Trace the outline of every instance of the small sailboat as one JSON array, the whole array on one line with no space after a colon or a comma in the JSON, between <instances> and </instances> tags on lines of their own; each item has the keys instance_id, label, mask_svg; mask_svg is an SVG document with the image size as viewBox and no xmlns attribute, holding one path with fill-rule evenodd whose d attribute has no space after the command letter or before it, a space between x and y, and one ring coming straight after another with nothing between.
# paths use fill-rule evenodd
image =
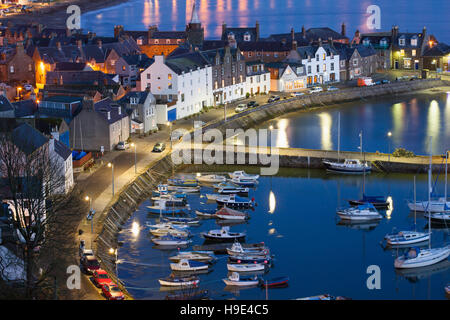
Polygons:
<instances>
[{"instance_id":1,"label":"small sailboat","mask_svg":"<svg viewBox=\"0 0 450 320\"><path fill-rule=\"evenodd\" d=\"M245 173L245 171L234 171L233 173L229 173L229 175L231 179L238 178L243 178L255 180L259 179L259 175L253 175Z\"/></svg>"},{"instance_id":2,"label":"small sailboat","mask_svg":"<svg viewBox=\"0 0 450 320\"><path fill-rule=\"evenodd\" d=\"M393 234L389 234L385 236L386 243L392 246L413 244L423 242L429 240L431 234L427 233L414 231L402 231Z\"/></svg>"},{"instance_id":3,"label":"small sailboat","mask_svg":"<svg viewBox=\"0 0 450 320\"><path fill-rule=\"evenodd\" d=\"M340 218L345 220L358 221L381 220L382 216L376 209L373 205L369 203L364 203L366 204L359 205L355 207L351 207L346 209L340 209L336 212Z\"/></svg>"},{"instance_id":4,"label":"small sailboat","mask_svg":"<svg viewBox=\"0 0 450 320\"><path fill-rule=\"evenodd\" d=\"M404 255L398 257L394 262L394 266L399 269L410 268L414 268L427 266L435 264L448 258L450 254L450 245L442 247L435 248L431 248L431 236L429 239L429 249L421 249L417 247L410 248ZM428 199L430 203L431 193L432 160L432 140L430 136L430 157L428 175ZM428 233L431 234L431 212L429 211L428 220Z\"/></svg>"},{"instance_id":5,"label":"small sailboat","mask_svg":"<svg viewBox=\"0 0 450 320\"><path fill-rule=\"evenodd\" d=\"M238 272L233 272L228 278L224 279L223 280L227 286L255 286L259 284L258 276L241 278Z\"/></svg>"},{"instance_id":6,"label":"small sailboat","mask_svg":"<svg viewBox=\"0 0 450 320\"><path fill-rule=\"evenodd\" d=\"M180 237L175 237L171 235L167 235L162 237L152 238L151 241L157 245L162 246L176 246L178 245L183 246L188 244L192 241L188 239Z\"/></svg>"},{"instance_id":7,"label":"small sailboat","mask_svg":"<svg viewBox=\"0 0 450 320\"><path fill-rule=\"evenodd\" d=\"M223 227L219 230L211 230L207 232L203 232L202 235L205 239L215 241L228 241L241 240L245 239L246 234L244 233L246 232L230 232L230 228L228 227Z\"/></svg>"},{"instance_id":8,"label":"small sailboat","mask_svg":"<svg viewBox=\"0 0 450 320\"><path fill-rule=\"evenodd\" d=\"M226 207L222 207L221 209L216 212L216 217L220 219L227 220L245 220L249 218L249 215L243 212L231 209Z\"/></svg>"},{"instance_id":9,"label":"small sailboat","mask_svg":"<svg viewBox=\"0 0 450 320\"><path fill-rule=\"evenodd\" d=\"M377 209L387 209L390 205L386 198L382 196L368 196L364 194L363 193L363 198L358 200L350 200L348 201L350 205L355 206L360 205L366 203L370 203Z\"/></svg>"},{"instance_id":10,"label":"small sailboat","mask_svg":"<svg viewBox=\"0 0 450 320\"><path fill-rule=\"evenodd\" d=\"M171 178L167 180L169 185L177 187L197 187L198 185L198 184L197 180L193 179L187 179L175 178Z\"/></svg>"},{"instance_id":11,"label":"small sailboat","mask_svg":"<svg viewBox=\"0 0 450 320\"><path fill-rule=\"evenodd\" d=\"M176 271L195 271L206 270L210 267L207 263L196 261L184 259L183 259L176 263L170 263L170 266L171 270Z\"/></svg>"},{"instance_id":12,"label":"small sailboat","mask_svg":"<svg viewBox=\"0 0 450 320\"><path fill-rule=\"evenodd\" d=\"M365 173L363 172L370 173L372 169L372 168L368 163L364 162L362 162L358 159L345 159L344 163L340 162L336 162L324 160L323 163L325 166L327 170L336 172L345 173L355 173L360 174Z\"/></svg>"},{"instance_id":13,"label":"small sailboat","mask_svg":"<svg viewBox=\"0 0 450 320\"><path fill-rule=\"evenodd\" d=\"M431 222L438 224L450 225L450 208L445 208L445 210L444 212L432 213L427 213L423 216L426 218L430 217Z\"/></svg>"},{"instance_id":14,"label":"small sailboat","mask_svg":"<svg viewBox=\"0 0 450 320\"><path fill-rule=\"evenodd\" d=\"M262 264L256 264L252 263L250 264L227 264L227 267L228 271L233 272L253 272L264 271L266 267L266 265Z\"/></svg>"},{"instance_id":15,"label":"small sailboat","mask_svg":"<svg viewBox=\"0 0 450 320\"><path fill-rule=\"evenodd\" d=\"M196 178L198 182L203 183L209 183L207 184L217 183L226 182L226 178L222 176L218 175L210 174L212 175L206 175L200 176Z\"/></svg>"},{"instance_id":16,"label":"small sailboat","mask_svg":"<svg viewBox=\"0 0 450 320\"><path fill-rule=\"evenodd\" d=\"M182 230L187 229L190 227L186 224L183 224L175 225L171 223L160 223L156 224L147 224L147 226L151 229L169 228L173 228L172 227Z\"/></svg>"},{"instance_id":17,"label":"small sailboat","mask_svg":"<svg viewBox=\"0 0 450 320\"><path fill-rule=\"evenodd\" d=\"M152 229L151 228L150 233L155 236L160 237L168 235L172 235L172 236L181 238L185 238L189 237L190 233L187 231L182 230L172 227L168 227L170 228L164 228Z\"/></svg>"},{"instance_id":18,"label":"small sailboat","mask_svg":"<svg viewBox=\"0 0 450 320\"><path fill-rule=\"evenodd\" d=\"M198 277L194 276L188 277L176 277L172 274L171 276L164 278L162 278L158 280L161 286L178 287L188 287L197 286L200 281Z\"/></svg>"},{"instance_id":19,"label":"small sailboat","mask_svg":"<svg viewBox=\"0 0 450 320\"><path fill-rule=\"evenodd\" d=\"M254 199L251 200L247 198L243 198L236 195L230 195L228 196L223 196L216 199L218 206L224 206L234 208L249 208L254 206Z\"/></svg>"}]
</instances>

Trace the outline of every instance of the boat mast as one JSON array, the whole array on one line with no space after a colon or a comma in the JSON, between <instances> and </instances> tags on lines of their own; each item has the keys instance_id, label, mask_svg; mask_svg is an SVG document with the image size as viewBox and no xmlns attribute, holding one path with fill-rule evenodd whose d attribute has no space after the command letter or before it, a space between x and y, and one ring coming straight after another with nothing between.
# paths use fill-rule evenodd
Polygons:
<instances>
[{"instance_id":1,"label":"boat mast","mask_svg":"<svg viewBox=\"0 0 450 320\"><path fill-rule=\"evenodd\" d=\"M360 149L361 159L362 157L362 151L363 153L362 149L363 151L362 146L362 129L359 135L360 139Z\"/></svg>"},{"instance_id":2,"label":"boat mast","mask_svg":"<svg viewBox=\"0 0 450 320\"><path fill-rule=\"evenodd\" d=\"M448 184L447 179L448 168L447 170L448 164L448 151L446 151L446 158L445 175L445 184L444 197L444 201L446 204L447 200L447 194L448 196L447 188ZM444 204L444 209L445 207L445 205Z\"/></svg>"},{"instance_id":3,"label":"boat mast","mask_svg":"<svg viewBox=\"0 0 450 320\"><path fill-rule=\"evenodd\" d=\"M338 112L338 163L340 160L340 112Z\"/></svg>"},{"instance_id":4,"label":"boat mast","mask_svg":"<svg viewBox=\"0 0 450 320\"><path fill-rule=\"evenodd\" d=\"M431 249L431 211L430 207L431 201L431 185L432 165L432 137L430 137L430 162L429 166L428 183L428 227L430 236L429 239L429 249Z\"/></svg>"},{"instance_id":5,"label":"boat mast","mask_svg":"<svg viewBox=\"0 0 450 320\"><path fill-rule=\"evenodd\" d=\"M413 230L417 231L416 224L416 204L417 206L416 201L416 176L414 176L414 223L415 229Z\"/></svg>"}]
</instances>

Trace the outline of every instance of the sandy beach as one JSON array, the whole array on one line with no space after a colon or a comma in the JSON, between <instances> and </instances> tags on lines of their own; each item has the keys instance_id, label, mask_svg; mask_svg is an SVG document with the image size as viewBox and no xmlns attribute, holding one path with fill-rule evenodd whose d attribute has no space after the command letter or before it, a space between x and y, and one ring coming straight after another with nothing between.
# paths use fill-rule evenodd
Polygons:
<instances>
[{"instance_id":1,"label":"sandy beach","mask_svg":"<svg viewBox=\"0 0 450 320\"><path fill-rule=\"evenodd\" d=\"M8 23L10 21L16 24L40 23L48 27L57 28L65 28L67 16L66 10L69 5L77 5L80 7L82 14L91 11L113 6L126 2L128 0L107 0L109 1L101 0L62 0L47 7L43 7L30 13L19 14L12 16L0 17L0 22L4 24Z\"/></svg>"}]
</instances>

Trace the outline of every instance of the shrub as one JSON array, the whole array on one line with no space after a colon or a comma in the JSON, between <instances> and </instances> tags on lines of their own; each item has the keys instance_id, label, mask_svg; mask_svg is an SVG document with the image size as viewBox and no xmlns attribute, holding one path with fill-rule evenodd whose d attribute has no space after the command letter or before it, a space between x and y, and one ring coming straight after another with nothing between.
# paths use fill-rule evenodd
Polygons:
<instances>
[{"instance_id":1,"label":"shrub","mask_svg":"<svg viewBox=\"0 0 450 320\"><path fill-rule=\"evenodd\" d=\"M247 92L246 95L247 100L250 96L250 93Z\"/></svg>"},{"instance_id":2,"label":"shrub","mask_svg":"<svg viewBox=\"0 0 450 320\"><path fill-rule=\"evenodd\" d=\"M398 148L391 154L395 157L406 157L408 158L415 157L415 154L411 151L409 151L403 148Z\"/></svg>"}]
</instances>

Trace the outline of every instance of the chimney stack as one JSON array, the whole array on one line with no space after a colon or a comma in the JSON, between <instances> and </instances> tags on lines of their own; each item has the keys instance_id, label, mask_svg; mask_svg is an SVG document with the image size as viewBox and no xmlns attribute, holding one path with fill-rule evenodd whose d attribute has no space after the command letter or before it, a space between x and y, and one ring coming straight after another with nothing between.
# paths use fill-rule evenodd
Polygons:
<instances>
[{"instance_id":1,"label":"chimney stack","mask_svg":"<svg viewBox=\"0 0 450 320\"><path fill-rule=\"evenodd\" d=\"M56 41L56 46L59 51L63 50L62 49L61 44L62 43L58 41L57 43Z\"/></svg>"},{"instance_id":2,"label":"chimney stack","mask_svg":"<svg viewBox=\"0 0 450 320\"><path fill-rule=\"evenodd\" d=\"M259 21L256 21L255 28L256 26L256 41L259 41L260 33L260 28Z\"/></svg>"},{"instance_id":3,"label":"chimney stack","mask_svg":"<svg viewBox=\"0 0 450 320\"><path fill-rule=\"evenodd\" d=\"M302 26L302 36L305 40L306 36L306 31L304 26Z\"/></svg>"},{"instance_id":4,"label":"chimney stack","mask_svg":"<svg viewBox=\"0 0 450 320\"><path fill-rule=\"evenodd\" d=\"M318 41L320 48L322 45L322 40L323 39L319 38Z\"/></svg>"},{"instance_id":5,"label":"chimney stack","mask_svg":"<svg viewBox=\"0 0 450 320\"><path fill-rule=\"evenodd\" d=\"M344 22L343 21L341 28L341 34L342 36L346 36L346 26Z\"/></svg>"},{"instance_id":6,"label":"chimney stack","mask_svg":"<svg viewBox=\"0 0 450 320\"><path fill-rule=\"evenodd\" d=\"M102 49L102 40L98 39L100 40L97 40L97 44L99 49Z\"/></svg>"},{"instance_id":7,"label":"chimney stack","mask_svg":"<svg viewBox=\"0 0 450 320\"><path fill-rule=\"evenodd\" d=\"M225 35L227 26L225 22L223 22L222 25L222 37Z\"/></svg>"},{"instance_id":8,"label":"chimney stack","mask_svg":"<svg viewBox=\"0 0 450 320\"><path fill-rule=\"evenodd\" d=\"M291 29L291 41L293 42L295 39L295 32L293 26Z\"/></svg>"}]
</instances>

